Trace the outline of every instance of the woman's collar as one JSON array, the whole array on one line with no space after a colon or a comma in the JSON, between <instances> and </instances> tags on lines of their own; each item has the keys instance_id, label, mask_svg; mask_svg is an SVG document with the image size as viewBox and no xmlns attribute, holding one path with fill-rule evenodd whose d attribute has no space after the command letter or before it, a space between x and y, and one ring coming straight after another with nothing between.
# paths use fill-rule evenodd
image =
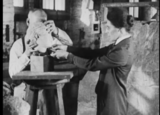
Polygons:
<instances>
[{"instance_id":1,"label":"woman's collar","mask_svg":"<svg viewBox=\"0 0 160 115\"><path fill-rule=\"evenodd\" d=\"M131 34L127 34L127 35L121 37L116 40L115 45L116 45L123 40L128 38L131 37Z\"/></svg>"}]
</instances>

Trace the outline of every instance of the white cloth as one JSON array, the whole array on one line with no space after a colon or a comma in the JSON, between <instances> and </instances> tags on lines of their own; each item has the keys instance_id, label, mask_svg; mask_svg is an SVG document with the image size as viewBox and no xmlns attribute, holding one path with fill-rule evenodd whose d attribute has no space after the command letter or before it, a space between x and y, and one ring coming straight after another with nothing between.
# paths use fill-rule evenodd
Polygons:
<instances>
[{"instance_id":1,"label":"white cloth","mask_svg":"<svg viewBox=\"0 0 160 115\"><path fill-rule=\"evenodd\" d=\"M30 39L32 43L33 42L37 42L38 46L35 50L39 51L39 52L43 53L45 52L47 48L52 47L52 45L56 43L57 44L63 45L62 44L62 43L58 41L60 40L54 39L53 41L53 38L51 34L48 34L47 30L46 32L46 25L45 27L44 23L40 22L37 22L29 26L29 28L27 30L27 35L26 33L27 39ZM58 35L59 35L61 36L57 38L61 40L63 41L64 39L66 42L66 39L68 43L71 42L72 42L66 33L64 33L64 32L56 27L56 29L58 29Z\"/></svg>"},{"instance_id":2,"label":"white cloth","mask_svg":"<svg viewBox=\"0 0 160 115\"><path fill-rule=\"evenodd\" d=\"M21 83L19 86L14 88L14 97L18 97L22 99L24 98L26 93L25 92L25 87L26 87L25 83Z\"/></svg>"},{"instance_id":3,"label":"white cloth","mask_svg":"<svg viewBox=\"0 0 160 115\"><path fill-rule=\"evenodd\" d=\"M39 37L37 41L38 47L37 47L34 49L42 53L46 52L47 48L52 47L53 44L57 44L62 45L62 44L59 40L55 39L53 40L52 36L49 34L45 35L42 35L40 38ZM44 40L44 38L45 38L45 39Z\"/></svg>"}]
</instances>

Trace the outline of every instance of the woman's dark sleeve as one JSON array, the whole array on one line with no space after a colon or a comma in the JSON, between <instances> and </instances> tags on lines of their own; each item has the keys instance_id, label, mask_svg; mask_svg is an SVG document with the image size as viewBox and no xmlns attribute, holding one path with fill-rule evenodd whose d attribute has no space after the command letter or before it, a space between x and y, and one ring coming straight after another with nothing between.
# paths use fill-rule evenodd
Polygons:
<instances>
[{"instance_id":1,"label":"woman's dark sleeve","mask_svg":"<svg viewBox=\"0 0 160 115\"><path fill-rule=\"evenodd\" d=\"M79 48L71 46L68 46L67 51L73 54L74 54L74 55L79 57L88 59L97 57L104 54L105 53L109 51L110 46L99 49L95 49L93 50L90 48Z\"/></svg>"},{"instance_id":2,"label":"woman's dark sleeve","mask_svg":"<svg viewBox=\"0 0 160 115\"><path fill-rule=\"evenodd\" d=\"M127 51L122 49L118 49L118 50L113 51L109 53L107 53L101 56L94 58L90 59L86 59L76 56L72 54L69 54L68 56L68 60L75 65L80 68L86 69L87 70L94 71L106 69L119 66L123 66L127 63L128 59L128 53Z\"/></svg>"}]
</instances>

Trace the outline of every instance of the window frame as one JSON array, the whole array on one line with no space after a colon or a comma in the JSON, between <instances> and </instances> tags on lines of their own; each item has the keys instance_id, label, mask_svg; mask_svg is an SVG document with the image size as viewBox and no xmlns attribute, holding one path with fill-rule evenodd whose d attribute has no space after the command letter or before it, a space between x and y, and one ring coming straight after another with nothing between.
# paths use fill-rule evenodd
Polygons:
<instances>
[{"instance_id":1,"label":"window frame","mask_svg":"<svg viewBox=\"0 0 160 115\"><path fill-rule=\"evenodd\" d=\"M23 0L24 2L23 3L23 7L18 6L14 6L15 9L28 9L29 3L29 1L27 0Z\"/></svg>"},{"instance_id":2,"label":"window frame","mask_svg":"<svg viewBox=\"0 0 160 115\"><path fill-rule=\"evenodd\" d=\"M21 18L23 19L24 18L27 16L29 9L29 0L24 0L24 2L22 3L24 3L23 7L20 7L14 6L15 18L16 22L18 19L18 21L22 19ZM24 16L25 17L20 17L20 15Z\"/></svg>"},{"instance_id":3,"label":"window frame","mask_svg":"<svg viewBox=\"0 0 160 115\"><path fill-rule=\"evenodd\" d=\"M135 2L135 4L132 4L133 3L129 2L129 0L126 1L128 2L124 2L124 3L126 5L120 4L120 2L108 3L107 5L107 2L103 2L101 6L102 10L104 6L105 7L108 7L106 6L111 7L126 7L128 10L129 12L129 8L132 7L138 7L139 11L138 13L138 17L136 18L135 16L135 20L142 21L147 21L149 22L150 21L156 21L156 19L151 19L149 21L148 20L145 20L143 15L145 14L144 11L145 8L148 7L159 7L159 1L155 2L145 2L144 0L144 2L141 0L138 1L140 2ZM130 3L131 3L132 5L127 4Z\"/></svg>"},{"instance_id":4,"label":"window frame","mask_svg":"<svg viewBox=\"0 0 160 115\"><path fill-rule=\"evenodd\" d=\"M134 14L134 12L132 16L133 16L135 20L141 20L140 17L140 12L141 14L140 10L141 12L140 7L132 7L128 7L128 12L131 12L129 10L131 9L129 8L133 8L133 13L135 10L135 8L138 8L138 17L135 17ZM131 3L130 0L128 0L128 3ZM134 1L133 3L135 3ZM131 15L130 13L129 15ZM139 1L140 3L140 0Z\"/></svg>"},{"instance_id":5,"label":"window frame","mask_svg":"<svg viewBox=\"0 0 160 115\"><path fill-rule=\"evenodd\" d=\"M66 0L65 3L65 11L53 10L47 9L43 9L42 6L42 0L33 0L33 6L34 8L38 8L42 9L47 13L48 17L48 19L59 20L63 20L63 19L67 20L70 19L70 2L71 4L70 0ZM22 21L26 20L29 10L29 0L24 0L24 6L22 7L18 7L14 6L15 14L15 20L18 21Z\"/></svg>"},{"instance_id":6,"label":"window frame","mask_svg":"<svg viewBox=\"0 0 160 115\"><path fill-rule=\"evenodd\" d=\"M67 7L69 4L70 0L65 0L65 10L64 11L58 10L52 9L54 10L48 9L44 9L42 8L43 2L42 0L34 0L34 7L36 8L40 8L48 12L68 12L68 7ZM55 9L55 6L54 7Z\"/></svg>"},{"instance_id":7,"label":"window frame","mask_svg":"<svg viewBox=\"0 0 160 115\"><path fill-rule=\"evenodd\" d=\"M47 14L48 15L48 19L58 20L65 19L67 20L70 19L70 14L69 16L70 10L69 11L70 6L70 0L66 0L65 3L65 10L63 11L58 10L44 9L42 7L43 1L41 0L34 0L34 8L40 8L44 10Z\"/></svg>"},{"instance_id":8,"label":"window frame","mask_svg":"<svg viewBox=\"0 0 160 115\"><path fill-rule=\"evenodd\" d=\"M25 0L23 0L23 6L22 7L20 6L14 6L14 0L13 1L13 6L16 7L21 8L25 6L26 4L25 5Z\"/></svg>"},{"instance_id":9,"label":"window frame","mask_svg":"<svg viewBox=\"0 0 160 115\"><path fill-rule=\"evenodd\" d=\"M42 8L43 6L43 0L38 0L40 1L40 5L43 10L49 10L56 11L60 11L65 12L66 10L66 6L67 8L66 1L68 0L65 0L65 10L55 10L55 2L56 4L55 0L54 0L54 4L52 5L54 5L54 9L46 9Z\"/></svg>"}]
</instances>

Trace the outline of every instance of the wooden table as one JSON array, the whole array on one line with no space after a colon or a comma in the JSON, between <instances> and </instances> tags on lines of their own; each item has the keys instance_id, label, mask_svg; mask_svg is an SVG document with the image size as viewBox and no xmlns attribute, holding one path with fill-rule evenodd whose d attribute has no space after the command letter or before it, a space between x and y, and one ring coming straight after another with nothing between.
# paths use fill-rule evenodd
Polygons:
<instances>
[{"instance_id":1,"label":"wooden table","mask_svg":"<svg viewBox=\"0 0 160 115\"><path fill-rule=\"evenodd\" d=\"M32 98L31 106L30 115L36 115L37 105L38 96L38 92L40 89L44 89L45 97L44 97L46 101L46 108L47 110L45 114L48 115L65 115L64 110L64 106L62 96L62 85L63 85L68 82L69 82L72 77L73 77L73 73L71 71L65 72L35 72L27 71L23 71L13 76L13 80L22 80L29 85L30 85L33 90L33 95L29 98ZM50 93L48 92L55 92L53 95L54 99L50 98L53 97L49 95ZM52 101L52 100L57 101L57 103ZM51 107L54 106L55 110Z\"/></svg>"}]
</instances>

